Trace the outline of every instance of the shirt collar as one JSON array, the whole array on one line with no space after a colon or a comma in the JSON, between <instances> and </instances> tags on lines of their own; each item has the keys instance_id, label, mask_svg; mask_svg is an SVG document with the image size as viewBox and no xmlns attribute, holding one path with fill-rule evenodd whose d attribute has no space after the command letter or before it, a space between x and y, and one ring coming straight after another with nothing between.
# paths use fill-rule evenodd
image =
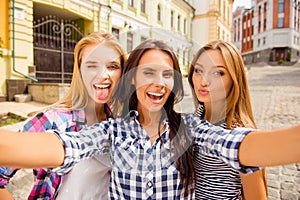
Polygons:
<instances>
[{"instance_id":1,"label":"shirt collar","mask_svg":"<svg viewBox=\"0 0 300 200\"><path fill-rule=\"evenodd\" d=\"M137 119L138 115L139 115L138 111L135 110L131 110L124 118L124 120L128 121L133 126L142 126L138 120ZM167 143L169 140L169 130L170 132L169 123L167 117L165 117L164 121L163 119L163 124L167 126L166 127L165 131L161 133L161 138L163 142L163 143ZM140 137L144 137L139 133L138 132L139 136Z\"/></svg>"},{"instance_id":2,"label":"shirt collar","mask_svg":"<svg viewBox=\"0 0 300 200\"><path fill-rule=\"evenodd\" d=\"M76 122L77 127L78 126L85 125L86 123L86 121L84 109L80 109L76 110L73 110L72 114L73 116L73 118L72 118L74 122Z\"/></svg>"}]
</instances>

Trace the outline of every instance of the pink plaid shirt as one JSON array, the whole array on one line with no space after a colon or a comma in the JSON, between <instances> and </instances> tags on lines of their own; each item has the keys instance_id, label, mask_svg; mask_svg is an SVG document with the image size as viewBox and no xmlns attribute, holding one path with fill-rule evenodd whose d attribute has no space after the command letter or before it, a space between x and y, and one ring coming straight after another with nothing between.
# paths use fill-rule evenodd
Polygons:
<instances>
[{"instance_id":1,"label":"pink plaid shirt","mask_svg":"<svg viewBox=\"0 0 300 200\"><path fill-rule=\"evenodd\" d=\"M64 111L60 109L49 109L48 111L42 112L27 120L24 125L20 131L23 132L44 132L51 129L54 129L65 132L76 132L80 131L84 127L86 127L85 114L83 110ZM34 180L34 185L30 194L28 198L30 200L38 199L49 200L55 199L64 179L65 175L58 175L50 170L44 169L34 169L33 173L35 177ZM0 187L4 187L9 181L17 171L19 169L15 169L0 167ZM107 105L105 110L108 117L111 117L111 113L110 109Z\"/></svg>"}]
</instances>

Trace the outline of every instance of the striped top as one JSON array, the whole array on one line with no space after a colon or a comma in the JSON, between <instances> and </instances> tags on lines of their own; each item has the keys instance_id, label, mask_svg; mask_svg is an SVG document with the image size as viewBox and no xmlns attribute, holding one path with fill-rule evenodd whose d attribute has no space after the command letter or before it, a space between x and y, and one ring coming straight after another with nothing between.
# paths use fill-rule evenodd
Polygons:
<instances>
[{"instance_id":1,"label":"striped top","mask_svg":"<svg viewBox=\"0 0 300 200\"><path fill-rule=\"evenodd\" d=\"M195 144L194 149L195 172L196 180L195 195L196 199L211 200L238 200L242 198L242 185L240 177L239 172L231 167L223 161L218 157L213 156L204 154L199 151L199 146ZM205 110L204 106L200 105L195 111L195 115L203 117ZM222 122L215 124L223 128L227 128L226 127L225 119Z\"/></svg>"}]
</instances>

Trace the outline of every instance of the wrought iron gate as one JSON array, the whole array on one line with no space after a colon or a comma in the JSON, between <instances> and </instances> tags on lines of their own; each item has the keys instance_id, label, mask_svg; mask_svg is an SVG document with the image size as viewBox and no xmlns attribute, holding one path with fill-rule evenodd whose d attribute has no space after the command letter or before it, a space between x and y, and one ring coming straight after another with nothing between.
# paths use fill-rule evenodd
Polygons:
<instances>
[{"instance_id":1,"label":"wrought iron gate","mask_svg":"<svg viewBox=\"0 0 300 200\"><path fill-rule=\"evenodd\" d=\"M36 77L39 82L46 83L70 83L72 78L73 64L73 54L74 48L77 42L83 37L83 33L75 22L70 20L61 20L54 16L48 16L40 19L35 20L33 28L34 28L34 61L36 68Z\"/></svg>"}]
</instances>

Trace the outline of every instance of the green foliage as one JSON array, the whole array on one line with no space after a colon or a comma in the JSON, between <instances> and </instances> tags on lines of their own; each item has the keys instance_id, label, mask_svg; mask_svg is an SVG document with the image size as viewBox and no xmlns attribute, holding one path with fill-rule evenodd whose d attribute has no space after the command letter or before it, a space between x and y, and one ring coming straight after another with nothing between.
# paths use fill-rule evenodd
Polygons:
<instances>
[{"instance_id":1,"label":"green foliage","mask_svg":"<svg viewBox=\"0 0 300 200\"><path fill-rule=\"evenodd\" d=\"M290 63L291 59L291 52L288 52L287 55L287 61L289 61Z\"/></svg>"},{"instance_id":2,"label":"green foliage","mask_svg":"<svg viewBox=\"0 0 300 200\"><path fill-rule=\"evenodd\" d=\"M274 59L274 55L273 51L271 51L269 57L269 61L273 61Z\"/></svg>"},{"instance_id":3,"label":"green foliage","mask_svg":"<svg viewBox=\"0 0 300 200\"><path fill-rule=\"evenodd\" d=\"M8 113L7 115L1 116L0 117L0 127L14 124L21 122L27 119L25 119L25 118L18 115L16 115L12 113Z\"/></svg>"},{"instance_id":4,"label":"green foliage","mask_svg":"<svg viewBox=\"0 0 300 200\"><path fill-rule=\"evenodd\" d=\"M282 59L278 61L279 66L280 64L284 64L284 60Z\"/></svg>"}]
</instances>

